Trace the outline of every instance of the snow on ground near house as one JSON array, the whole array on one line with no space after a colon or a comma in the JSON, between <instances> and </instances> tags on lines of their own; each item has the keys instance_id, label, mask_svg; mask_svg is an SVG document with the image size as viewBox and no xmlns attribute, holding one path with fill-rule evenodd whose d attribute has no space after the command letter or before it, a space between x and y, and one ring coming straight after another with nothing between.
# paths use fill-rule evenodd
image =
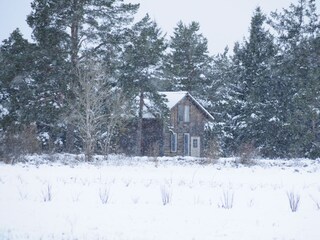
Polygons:
<instances>
[{"instance_id":1,"label":"snow on ground near house","mask_svg":"<svg viewBox=\"0 0 320 240\"><path fill-rule=\"evenodd\" d=\"M95 164L76 163L73 156L72 164L64 164L72 155L58 155L54 157L65 160L52 163L46 160L50 156L29 157L29 162L12 165L0 164L0 239L118 239L138 239L184 240L227 239L248 240L265 239L298 240L320 240L320 162L309 160L259 160L259 164L250 167L234 164L234 159L222 159L216 164L198 164L191 159L186 160L159 158L157 162L148 161L147 158L114 158L106 162L96 161ZM300 198L296 212L292 212L289 202L290 193L293 200Z\"/></svg>"}]
</instances>

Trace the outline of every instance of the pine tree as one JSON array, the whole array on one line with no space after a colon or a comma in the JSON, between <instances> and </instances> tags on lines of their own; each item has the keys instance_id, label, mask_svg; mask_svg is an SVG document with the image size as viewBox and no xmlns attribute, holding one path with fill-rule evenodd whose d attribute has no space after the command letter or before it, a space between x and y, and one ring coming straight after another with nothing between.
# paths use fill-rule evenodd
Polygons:
<instances>
[{"instance_id":1,"label":"pine tree","mask_svg":"<svg viewBox=\"0 0 320 240\"><path fill-rule=\"evenodd\" d=\"M204 105L214 117L216 119L209 130L208 128L209 136L211 141L215 141L219 144L224 155L228 155L232 154L234 146L234 134L232 130L233 122L233 118L239 108L238 104L238 100L236 97L236 88L233 64L232 60L228 53L229 49L227 47L224 52L213 57L210 66L210 71L208 75L208 84L203 88L203 92L201 98Z\"/></svg>"},{"instance_id":2,"label":"pine tree","mask_svg":"<svg viewBox=\"0 0 320 240\"><path fill-rule=\"evenodd\" d=\"M114 71L114 65L119 54L119 50L124 42L126 29L133 19L133 14L138 10L138 5L126 4L121 0L106 0L100 1L88 0L69 0L65 1L47 0L34 0L31 5L32 11L27 20L29 25L33 30L33 37L38 47L36 65L36 71L34 75L34 79L39 87L37 94L40 97L43 115L40 128L45 128L49 127L51 132L55 132L54 127L65 128L66 136L62 136L65 144L65 150L69 151L73 151L74 147L74 131L69 114L76 99L70 87L76 85L78 75L76 71L81 60L90 57L98 58L105 63L105 67L109 67L109 77ZM56 115L52 106L60 111ZM61 132L56 134L61 136Z\"/></svg>"},{"instance_id":3,"label":"pine tree","mask_svg":"<svg viewBox=\"0 0 320 240\"><path fill-rule=\"evenodd\" d=\"M270 131L274 131L271 123L275 113L273 107L274 102L272 98L274 86L273 87L272 73L271 69L276 51L271 34L265 29L266 17L258 6L251 20L249 38L241 45L239 44L235 46L233 59L236 83L236 94L235 96L238 101L238 105L234 112L234 128L235 142L237 146L248 144L258 147L264 151L269 148L269 143Z\"/></svg>"},{"instance_id":4,"label":"pine tree","mask_svg":"<svg viewBox=\"0 0 320 240\"><path fill-rule=\"evenodd\" d=\"M137 121L138 125L137 129L136 152L137 155L141 155L142 131L143 110L145 105L144 101L146 98L150 101L155 103L155 106L159 106L163 105L161 98L158 93L157 83L161 77L162 71L161 67L163 63L164 50L166 49L166 45L164 37L162 34L160 29L155 22L151 21L150 17L147 14L142 20L138 22L133 26L129 40L125 47L125 50L123 56L122 77L120 78L122 87L129 100L135 105L136 98L138 100L137 107L138 116Z\"/></svg>"},{"instance_id":5,"label":"pine tree","mask_svg":"<svg viewBox=\"0 0 320 240\"><path fill-rule=\"evenodd\" d=\"M60 49L59 53L67 54L70 59L73 66L76 66L77 62L89 52L91 55L100 51L107 51L110 45L122 38L125 28L133 19L133 15L137 10L139 5L126 4L121 0L105 0L99 1L89 0L69 0L65 1L47 0L34 0L31 6L33 10L28 17L28 23L33 29L34 37L40 45L53 51Z\"/></svg>"},{"instance_id":6,"label":"pine tree","mask_svg":"<svg viewBox=\"0 0 320 240\"><path fill-rule=\"evenodd\" d=\"M2 127L14 127L14 125L18 126L21 124L29 124L36 119L29 116L30 104L33 98L34 90L33 82L31 78L34 65L33 52L35 48L34 44L30 44L22 35L18 29L14 30L8 39L4 40L0 48L1 56L0 72L1 86L1 90L3 98L2 104L7 108L10 113L2 123Z\"/></svg>"},{"instance_id":7,"label":"pine tree","mask_svg":"<svg viewBox=\"0 0 320 240\"><path fill-rule=\"evenodd\" d=\"M291 4L289 9L284 9L283 12L273 12L270 24L276 32L277 36L277 43L280 50L277 60L276 76L280 91L278 94L279 98L279 109L281 112L280 123L281 121L281 128L277 139L281 147L280 151L294 157L298 156L317 157L320 155L319 132L319 95L320 90L319 75L319 52L318 48L320 32L320 25L319 16L316 10L316 5L314 0L299 0L296 5Z\"/></svg>"},{"instance_id":8,"label":"pine tree","mask_svg":"<svg viewBox=\"0 0 320 240\"><path fill-rule=\"evenodd\" d=\"M196 95L200 95L199 93L205 84L206 80L206 76L210 60L208 54L207 39L203 35L199 33L200 27L199 23L193 22L187 26L181 22L179 22L174 30L174 32L169 45L170 49L170 52L167 57L166 71L168 75L167 77L171 82L170 90L179 90L188 91Z\"/></svg>"},{"instance_id":9,"label":"pine tree","mask_svg":"<svg viewBox=\"0 0 320 240\"><path fill-rule=\"evenodd\" d=\"M37 119L37 112L33 107L36 97L35 88L35 84L32 78L32 73L34 66L34 56L33 54L36 49L35 45L30 43L25 39L24 39L18 28L14 31L13 31L8 39L4 40L0 48L0 97L1 101L0 108L0 133L3 135L0 140L3 148L1 153L9 155L23 153L30 153L35 150L34 146L36 145L36 132L32 131L27 134L29 129L33 128L34 123Z\"/></svg>"}]
</instances>

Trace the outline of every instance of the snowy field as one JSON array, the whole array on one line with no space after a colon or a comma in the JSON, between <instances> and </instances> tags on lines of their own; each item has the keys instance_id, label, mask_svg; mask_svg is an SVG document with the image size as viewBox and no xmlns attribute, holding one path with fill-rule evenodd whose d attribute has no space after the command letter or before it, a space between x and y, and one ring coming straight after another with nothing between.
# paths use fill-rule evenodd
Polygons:
<instances>
[{"instance_id":1,"label":"snowy field","mask_svg":"<svg viewBox=\"0 0 320 240\"><path fill-rule=\"evenodd\" d=\"M259 164L249 167L237 164L234 159L221 159L215 164L201 164L188 159L186 160L159 158L157 164L145 158L128 158L114 157L108 161L98 161L94 164L76 163L74 156L60 155L61 161L52 162L44 160L50 156L29 157L29 162L12 165L0 164L0 239L63 239L150 240L154 239L169 240L217 240L221 239L236 240L320 240L320 160L259 160ZM70 156L71 164L64 164Z\"/></svg>"}]
</instances>

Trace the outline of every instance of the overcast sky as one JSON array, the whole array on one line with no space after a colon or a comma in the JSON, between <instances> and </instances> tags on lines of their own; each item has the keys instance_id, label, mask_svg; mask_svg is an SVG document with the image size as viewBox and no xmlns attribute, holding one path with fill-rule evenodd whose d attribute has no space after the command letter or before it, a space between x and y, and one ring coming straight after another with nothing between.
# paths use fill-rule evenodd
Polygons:
<instances>
[{"instance_id":1,"label":"overcast sky","mask_svg":"<svg viewBox=\"0 0 320 240\"><path fill-rule=\"evenodd\" d=\"M178 21L181 20L187 24L192 21L196 21L200 23L200 32L209 40L209 49L211 54L221 53L227 45L232 49L235 42L240 41L247 35L250 22L254 9L258 6L262 7L263 12L268 13L277 9L288 8L291 2L297 3L297 0L124 0L127 2L140 3L140 10L137 16L139 18L145 15L145 13L149 13L150 17L157 22L164 32L170 36ZM0 41L6 39L14 29L18 27L26 38L31 39L31 31L25 21L26 15L30 13L31 9L30 4L32 0L0 0Z\"/></svg>"}]
</instances>

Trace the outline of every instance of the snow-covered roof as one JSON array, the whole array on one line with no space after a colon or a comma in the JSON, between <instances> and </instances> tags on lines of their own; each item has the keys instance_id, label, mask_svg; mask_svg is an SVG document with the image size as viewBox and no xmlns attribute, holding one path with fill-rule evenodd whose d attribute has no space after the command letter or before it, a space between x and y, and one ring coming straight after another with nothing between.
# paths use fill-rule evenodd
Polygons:
<instances>
[{"instance_id":1,"label":"snow-covered roof","mask_svg":"<svg viewBox=\"0 0 320 240\"><path fill-rule=\"evenodd\" d=\"M168 101L166 104L169 109L172 109L177 103L181 101L184 97L189 96L192 101L208 116L211 120L214 120L214 118L197 100L186 91L177 91L175 92L159 92L159 94L164 96Z\"/></svg>"},{"instance_id":2,"label":"snow-covered roof","mask_svg":"<svg viewBox=\"0 0 320 240\"><path fill-rule=\"evenodd\" d=\"M178 91L176 92L159 92L159 94L164 96L168 101L166 104L169 109L171 109L180 101L186 96L187 96L188 92L184 91Z\"/></svg>"},{"instance_id":3,"label":"snow-covered roof","mask_svg":"<svg viewBox=\"0 0 320 240\"><path fill-rule=\"evenodd\" d=\"M200 102L199 102L192 96L186 91L173 91L171 92L165 91L163 92L157 92L161 95L168 101L165 103L169 110L170 110L174 107L184 98L188 96L191 100L210 120L214 120L214 117L204 108ZM144 100L143 117L143 118L150 119L155 118L156 115L159 110L160 109L153 109L154 104L147 96ZM138 96L136 99L138 103Z\"/></svg>"}]
</instances>

